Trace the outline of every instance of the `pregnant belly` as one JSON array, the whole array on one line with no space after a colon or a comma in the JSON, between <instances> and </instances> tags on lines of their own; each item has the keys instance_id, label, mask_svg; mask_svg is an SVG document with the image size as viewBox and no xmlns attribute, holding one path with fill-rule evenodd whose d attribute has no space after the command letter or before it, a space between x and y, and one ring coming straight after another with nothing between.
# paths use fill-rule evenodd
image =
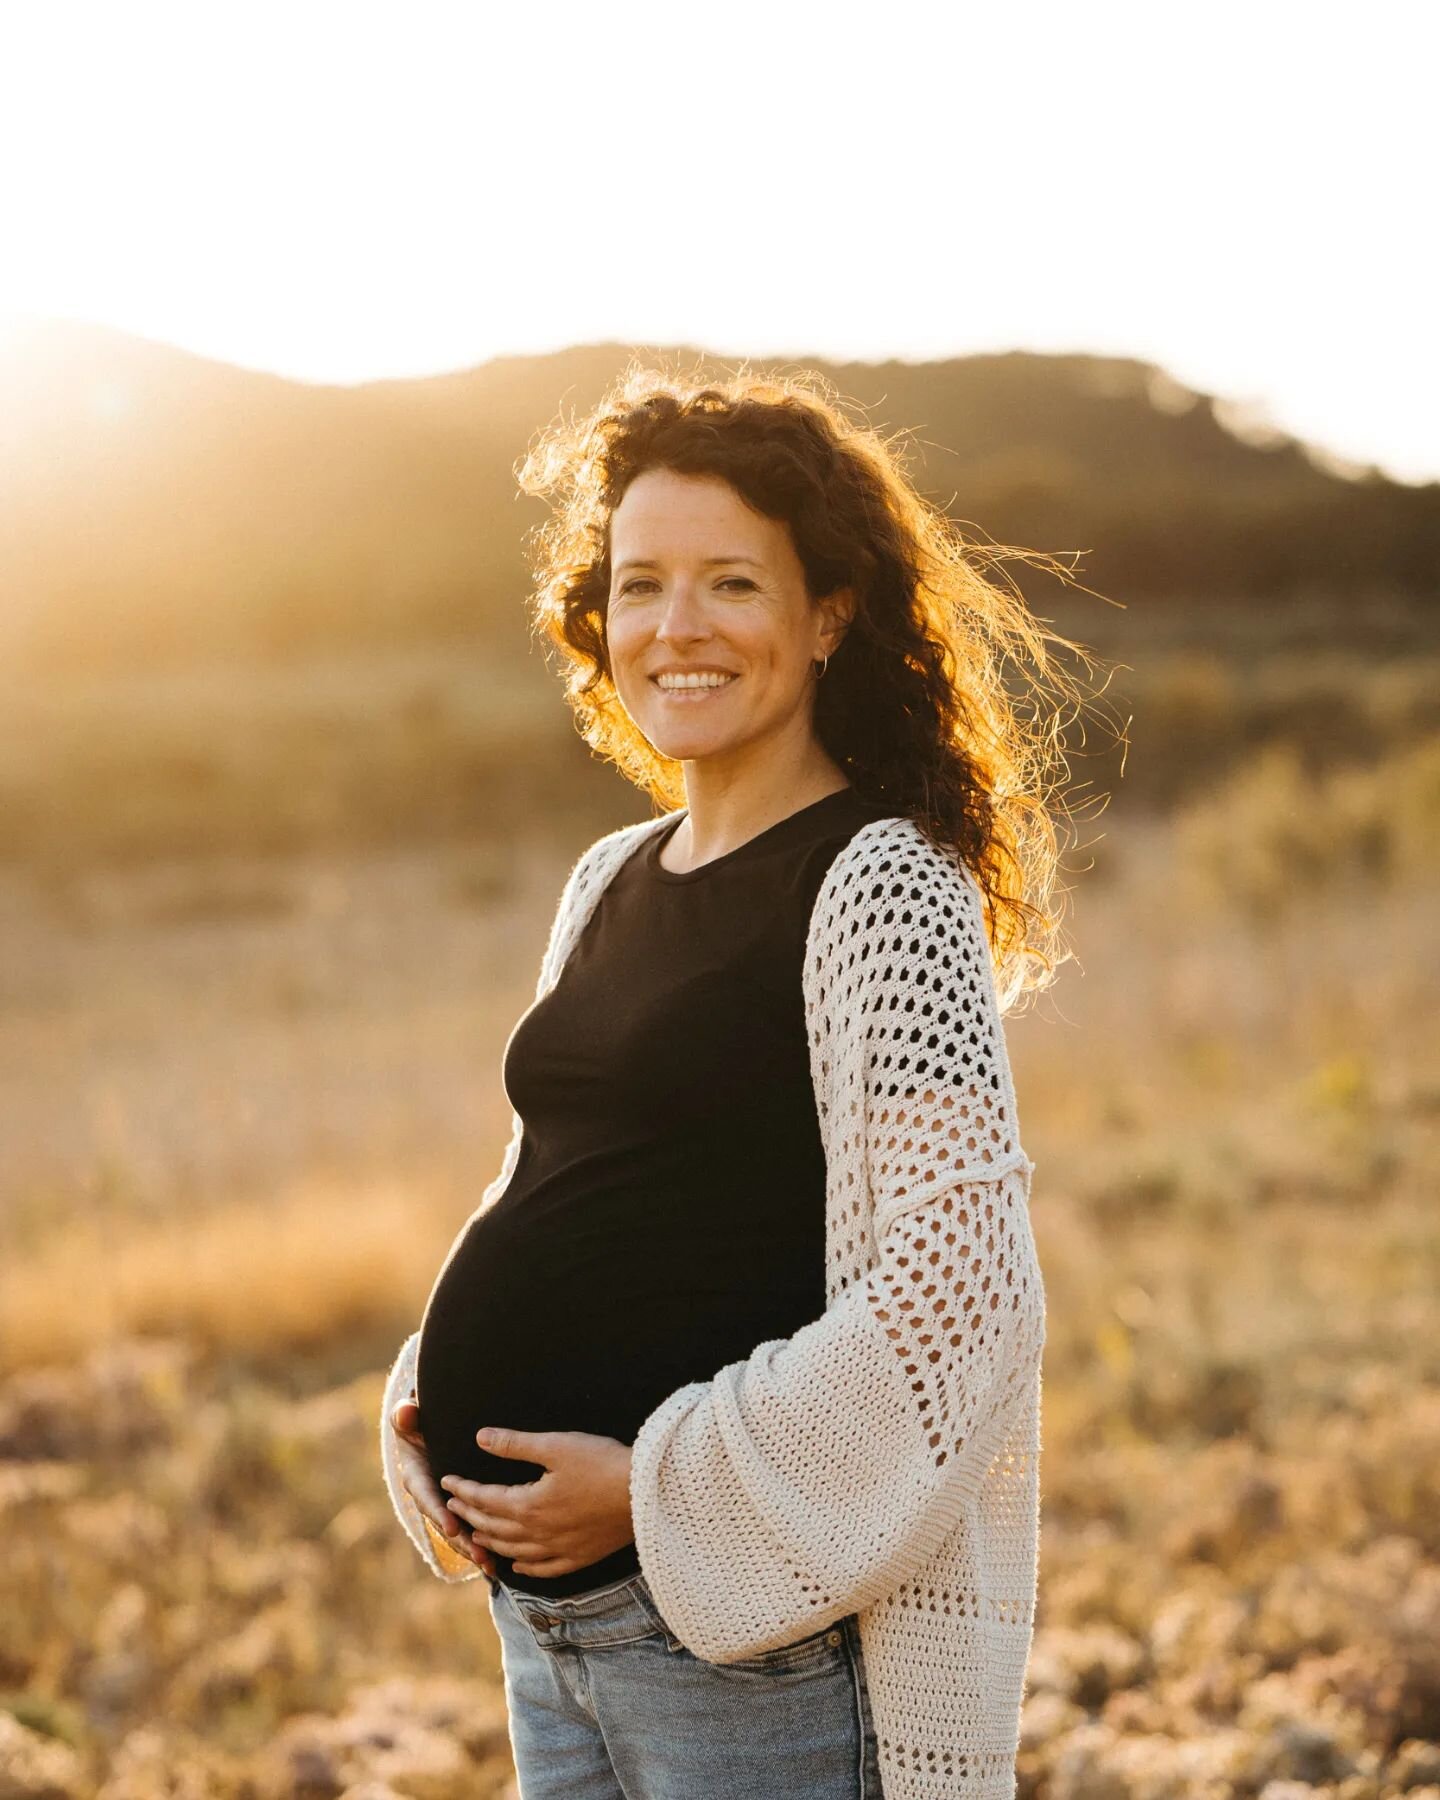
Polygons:
<instances>
[{"instance_id":1,"label":"pregnant belly","mask_svg":"<svg viewBox=\"0 0 1440 1800\"><path fill-rule=\"evenodd\" d=\"M434 1287L421 1324L416 1375L420 1423L433 1473L507 1485L540 1479L541 1465L485 1452L475 1440L482 1426L537 1431L582 1431L631 1443L646 1417L676 1388L710 1377L768 1339L789 1335L819 1312L811 1263L802 1283L759 1279L748 1253L733 1265L689 1259L692 1276L677 1278L678 1263L653 1261L654 1238L625 1231L619 1218L597 1236L593 1209L582 1232L537 1231L538 1218L497 1208L472 1220Z\"/></svg>"},{"instance_id":2,"label":"pregnant belly","mask_svg":"<svg viewBox=\"0 0 1440 1800\"><path fill-rule=\"evenodd\" d=\"M502 1485L539 1479L542 1469L535 1463L496 1456L477 1445L476 1432L486 1426L532 1431L585 1431L630 1443L646 1415L674 1388L695 1377L694 1314L663 1295L637 1306L633 1293L617 1294L614 1284L556 1251L553 1242L543 1260L534 1254L527 1237L481 1216L444 1270L427 1307L417 1351L417 1397L429 1460L437 1478L448 1473ZM703 1354L706 1377L719 1366Z\"/></svg>"}]
</instances>

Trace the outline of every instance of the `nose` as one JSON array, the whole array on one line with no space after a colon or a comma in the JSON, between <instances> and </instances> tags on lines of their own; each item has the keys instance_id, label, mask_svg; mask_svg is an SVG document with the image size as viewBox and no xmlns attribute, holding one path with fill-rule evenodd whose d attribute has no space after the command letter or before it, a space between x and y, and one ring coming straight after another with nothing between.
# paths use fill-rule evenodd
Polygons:
<instances>
[{"instance_id":1,"label":"nose","mask_svg":"<svg viewBox=\"0 0 1440 1800\"><path fill-rule=\"evenodd\" d=\"M703 611L693 587L682 581L676 584L665 601L655 635L661 642L686 642L709 635Z\"/></svg>"}]
</instances>

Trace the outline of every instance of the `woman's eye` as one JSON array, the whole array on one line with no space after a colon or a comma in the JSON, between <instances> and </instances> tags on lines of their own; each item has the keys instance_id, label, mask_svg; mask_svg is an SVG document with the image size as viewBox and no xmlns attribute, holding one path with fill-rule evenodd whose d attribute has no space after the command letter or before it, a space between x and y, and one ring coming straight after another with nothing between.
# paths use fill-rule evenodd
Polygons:
<instances>
[{"instance_id":1,"label":"woman's eye","mask_svg":"<svg viewBox=\"0 0 1440 1800\"><path fill-rule=\"evenodd\" d=\"M642 585L649 584L653 585L650 578L635 578L622 586L619 592L625 594ZM737 584L746 589L753 589L755 584L747 578L727 578L718 585L725 587Z\"/></svg>"}]
</instances>

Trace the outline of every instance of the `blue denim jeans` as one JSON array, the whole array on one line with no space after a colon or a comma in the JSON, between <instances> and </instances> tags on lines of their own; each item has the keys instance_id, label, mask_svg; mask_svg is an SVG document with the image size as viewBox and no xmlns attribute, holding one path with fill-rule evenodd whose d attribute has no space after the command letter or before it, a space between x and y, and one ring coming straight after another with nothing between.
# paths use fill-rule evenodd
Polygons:
<instances>
[{"instance_id":1,"label":"blue denim jeans","mask_svg":"<svg viewBox=\"0 0 1440 1800\"><path fill-rule=\"evenodd\" d=\"M789 1646L724 1665L702 1660L681 1644L662 1617L642 1573L565 1599L541 1598L490 1580L491 1615L501 1643L510 1738L521 1800L825 1800L882 1800L877 1750L857 1621L853 1614Z\"/></svg>"}]
</instances>

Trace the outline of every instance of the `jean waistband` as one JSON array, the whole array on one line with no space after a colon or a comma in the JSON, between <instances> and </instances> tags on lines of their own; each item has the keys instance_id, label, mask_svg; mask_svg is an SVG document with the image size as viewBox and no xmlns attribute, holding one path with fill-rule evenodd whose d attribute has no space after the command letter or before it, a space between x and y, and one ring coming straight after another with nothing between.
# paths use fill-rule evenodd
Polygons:
<instances>
[{"instance_id":1,"label":"jean waistband","mask_svg":"<svg viewBox=\"0 0 1440 1800\"><path fill-rule=\"evenodd\" d=\"M600 1646L645 1635L665 1627L642 1572L630 1576L577 1595L553 1598L532 1594L500 1583L504 1596L515 1607L542 1645Z\"/></svg>"},{"instance_id":2,"label":"jean waistband","mask_svg":"<svg viewBox=\"0 0 1440 1800\"><path fill-rule=\"evenodd\" d=\"M642 1573L636 1572L599 1587L573 1595L553 1598L537 1594L500 1582L511 1599L521 1605L569 1616L595 1616L628 1604L636 1590L643 1590L648 1597L649 1589Z\"/></svg>"}]
</instances>

